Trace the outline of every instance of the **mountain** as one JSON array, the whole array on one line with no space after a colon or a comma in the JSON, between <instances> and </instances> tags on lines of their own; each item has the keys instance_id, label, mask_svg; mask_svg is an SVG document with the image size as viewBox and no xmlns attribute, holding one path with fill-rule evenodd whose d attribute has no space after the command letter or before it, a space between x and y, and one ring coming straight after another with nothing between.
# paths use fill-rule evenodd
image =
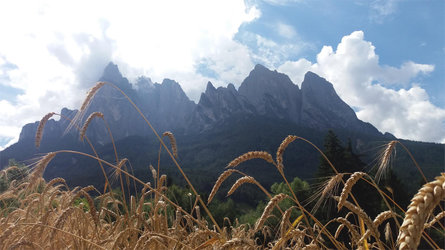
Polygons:
<instances>
[{"instance_id":1,"label":"mountain","mask_svg":"<svg viewBox=\"0 0 445 250\"><path fill-rule=\"evenodd\" d=\"M280 119L287 119L300 124L301 100L301 92L297 85L293 84L289 77L287 75L270 70L261 65L257 65L250 73L248 77L244 80L239 88L239 93L247 98L247 100L255 106L259 114Z\"/></svg>"},{"instance_id":2,"label":"mountain","mask_svg":"<svg viewBox=\"0 0 445 250\"><path fill-rule=\"evenodd\" d=\"M332 84L319 76L312 72L307 72L301 85L302 100L300 120L300 124L304 124L309 127L322 130L339 128L371 135L380 135L380 132L373 126L358 119L353 109L344 102L337 94L334 89Z\"/></svg>"},{"instance_id":3,"label":"mountain","mask_svg":"<svg viewBox=\"0 0 445 250\"><path fill-rule=\"evenodd\" d=\"M230 84L226 87L220 87L216 89L211 82L208 82L205 92L201 94L199 102L192 115L189 127L191 131L198 132L210 129L220 122L232 116L237 115L244 114L244 115L257 113L254 105L248 102L249 101L236 90L233 84Z\"/></svg>"},{"instance_id":4,"label":"mountain","mask_svg":"<svg viewBox=\"0 0 445 250\"><path fill-rule=\"evenodd\" d=\"M171 130L175 132L184 130L186 127L186 120L191 114L195 107L195 103L188 98L178 83L169 79L164 79L161 84L157 83L152 83L149 78L141 77L137 80L135 87L125 78L121 75L116 64L109 63L105 69L103 75L99 80L113 83L132 99L142 112L151 122L153 126L161 131ZM112 87L105 85L97 93L90 106L87 115L92 112L97 111L102 112L113 133L113 137L117 140L136 135L142 136L151 135L151 131L142 118L128 100L118 91ZM110 141L106 127L99 126L96 121L96 126L87 130L91 133L86 134L103 144Z\"/></svg>"},{"instance_id":5,"label":"mountain","mask_svg":"<svg viewBox=\"0 0 445 250\"><path fill-rule=\"evenodd\" d=\"M261 65L256 65L237 90L233 84L216 88L209 81L197 104L190 100L176 81L165 78L161 83L153 83L150 78L140 77L132 84L120 72L116 64L110 63L106 67L100 80L112 83L128 95L159 133L169 130L174 133L178 143L180 163L204 189L209 188L210 180L221 172L227 163L242 153L253 150L265 150L273 153L287 134L294 134L308 139L319 147L323 147L323 138L327 131L332 128L343 142L349 139L356 152L369 160L374 160L377 146L396 138L388 133L382 134L373 126L358 119L354 111L337 94L332 84L312 72L307 72L301 85L301 89L284 74L270 70ZM116 89L108 84L100 89L91 103L86 115L96 111L103 112L106 123L100 119L95 119L88 128L87 135L96 151L104 159L114 163L114 153L106 125L109 126L118 149L119 158L125 157L131 160L136 175L146 179L146 168L148 164L157 164L159 145L151 130L126 98ZM40 148L36 149L34 143L38 122L25 125L22 130L19 141L1 152L0 164L4 167L11 158L21 161L29 160L42 153L64 149L71 149L92 154L94 153L87 143L80 141L78 132L74 129L64 134L69 121L63 118L57 121L50 119L46 125ZM70 185L85 185L93 183L103 183L100 178L101 174L98 168L92 167L98 163L72 155L62 155L57 157L46 170L45 176L49 178L60 176L66 178ZM318 166L319 154L309 145L300 143L288 147L290 152L285 157L286 174L310 179ZM437 162L440 162L441 145L409 142L415 149L413 154L421 165L429 166L425 171L430 178L437 172ZM259 175L258 179L268 185L280 179L278 175L269 174L267 168L258 168L262 163L254 161L244 166L252 166L251 173ZM169 159L162 155L162 162L171 176L175 175L174 167ZM62 109L62 117L73 118L77 111ZM424 152L429 152L433 157L425 157Z\"/></svg>"}]
</instances>

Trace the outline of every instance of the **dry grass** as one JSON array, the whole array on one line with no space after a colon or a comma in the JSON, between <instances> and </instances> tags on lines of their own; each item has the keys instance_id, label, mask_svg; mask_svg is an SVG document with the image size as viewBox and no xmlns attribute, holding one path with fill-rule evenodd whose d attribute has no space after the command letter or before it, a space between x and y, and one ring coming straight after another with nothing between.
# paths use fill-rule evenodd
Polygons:
<instances>
[{"instance_id":1,"label":"dry grass","mask_svg":"<svg viewBox=\"0 0 445 250\"><path fill-rule=\"evenodd\" d=\"M342 249L357 248L361 249L386 248L415 249L422 240L432 248L445 247L442 242L434 242L424 229L438 226L445 213L439 211L436 216L435 207L445 199L445 174L423 186L414 197L406 212L401 209L394 212L395 203L379 189L374 178L368 173L356 172L344 183L342 177L349 173L336 173L325 184L318 194L318 203L332 197L338 202L338 210L350 212L345 216L339 215L324 224L318 220L300 204L297 195L291 190L291 196L283 193L272 196L253 176L249 176L234 168L243 162L253 159L262 159L273 165L290 188L284 173L283 154L290 143L298 139L313 144L303 138L291 135L285 138L277 150L276 163L268 152L252 151L242 155L230 162L227 170L220 175L210 193L207 204L211 202L223 183L234 173L243 175L232 186L227 195L233 193L245 183L255 184L265 193L269 200L260 217L253 226L230 221L221 227L215 221L211 213L183 172L177 161L177 144L172 132L163 133L170 139L171 152L155 131L161 145L170 156L194 193L196 198L192 211L188 211L169 199L166 194L169 188L166 184L166 175L161 175L161 169L150 166L155 186L143 182L126 170L129 160L117 158L114 164L101 159L97 154L93 155L67 150L62 150L48 153L38 161L28 175L19 181L11 181L6 191L0 194L0 249L310 249L331 248ZM115 177L120 181L120 194L105 189L102 193L91 186L70 189L63 178L56 178L47 182L41 179L46 167L55 156L63 153L77 154L97 160L101 164L113 168ZM383 211L372 220L354 199L352 187L361 179L372 185L382 197ZM74 122L81 118L99 89L107 83L100 82L90 90ZM392 141L386 147L379 166L380 174L386 169L397 141ZM125 177L143 186L136 196L126 191L123 182ZM50 113L41 120L36 136L36 147L40 145L45 123L55 113ZM104 117L99 113L93 113L80 130L83 137L90 121L95 117ZM8 172L18 170L13 167L0 171L0 178L8 179ZM334 190L343 185L340 197L335 196ZM291 206L283 210L282 204L291 202ZM299 214L296 219L290 219L293 212ZM270 224L273 217L279 224ZM397 242L396 237L393 231L398 232ZM150 127L148 120L143 117Z\"/></svg>"}]
</instances>

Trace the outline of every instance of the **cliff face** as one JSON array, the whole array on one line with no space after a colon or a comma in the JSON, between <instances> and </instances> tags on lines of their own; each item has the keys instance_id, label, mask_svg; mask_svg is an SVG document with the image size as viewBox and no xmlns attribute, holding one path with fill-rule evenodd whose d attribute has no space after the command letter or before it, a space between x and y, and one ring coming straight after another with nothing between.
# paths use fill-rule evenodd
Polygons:
<instances>
[{"instance_id":1,"label":"cliff face","mask_svg":"<svg viewBox=\"0 0 445 250\"><path fill-rule=\"evenodd\" d=\"M297 85L293 84L287 75L270 70L261 65L257 65L250 73L248 77L244 80L239 88L239 93L247 98L250 103L255 106L259 114L282 119L287 119L299 124L300 119L301 101L301 92Z\"/></svg>"},{"instance_id":2,"label":"cliff face","mask_svg":"<svg viewBox=\"0 0 445 250\"><path fill-rule=\"evenodd\" d=\"M297 125L323 131L329 129L345 129L355 133L382 136L380 132L373 126L358 119L354 112L336 93L331 83L311 72L306 73L301 89L291 81L287 75L268 69L261 65L256 65L249 75L242 83L237 92L233 84L223 87L216 88L209 82L197 105L190 100L176 81L165 78L161 83L154 83L148 78L141 76L133 86L119 71L117 66L111 63L105 69L100 81L111 82L121 89L130 97L152 124L160 133L167 130L171 130L176 133L198 133L210 130L232 116L260 116L273 119L290 121ZM106 84L98 91L87 112L84 119L91 113L97 111L102 112L115 140L119 140L131 136L143 136L152 135L151 130L125 97L114 88ZM49 120L45 128L45 142L57 144L57 140L62 136L68 123L67 119L58 121ZM90 125L87 132L87 136L96 143L103 144L110 142L108 131L102 120L96 119ZM34 140L38 122L23 127L19 142ZM73 117L76 112L64 108L61 113L67 117ZM73 136L77 131L70 131Z\"/></svg>"},{"instance_id":3,"label":"cliff face","mask_svg":"<svg viewBox=\"0 0 445 250\"><path fill-rule=\"evenodd\" d=\"M235 88L233 84L230 84L226 87L220 87L216 89L211 82L208 82L205 92L201 94L200 100L192 115L190 123L190 130L195 131L201 131L210 129L215 124L234 115L243 114L255 114L257 109L243 96L241 96Z\"/></svg>"},{"instance_id":4,"label":"cliff face","mask_svg":"<svg viewBox=\"0 0 445 250\"><path fill-rule=\"evenodd\" d=\"M370 124L359 120L352 108L345 103L336 93L331 83L311 72L307 72L301 86L302 97L301 118L301 124L309 127L323 130L340 128L372 135L376 135L380 134L377 129Z\"/></svg>"}]
</instances>

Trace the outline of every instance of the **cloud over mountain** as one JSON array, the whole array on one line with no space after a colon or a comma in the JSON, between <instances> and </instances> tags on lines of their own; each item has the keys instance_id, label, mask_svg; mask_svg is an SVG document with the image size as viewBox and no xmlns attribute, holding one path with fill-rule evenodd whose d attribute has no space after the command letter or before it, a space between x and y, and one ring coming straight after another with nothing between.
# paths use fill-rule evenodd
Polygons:
<instances>
[{"instance_id":1,"label":"cloud over mountain","mask_svg":"<svg viewBox=\"0 0 445 250\"><path fill-rule=\"evenodd\" d=\"M379 64L379 57L375 52L375 47L369 42L364 39L364 31L357 31L343 37L335 50L330 46L324 46L317 56L317 61L313 63L305 59L301 59L297 61L287 61L277 69L289 75L294 82L301 82L304 72L311 70L319 74L334 84L336 90L342 99L358 110L357 115L360 119L371 123L382 131L388 131L401 138L429 141L445 142L445 109L441 109L430 102L427 92L415 82L434 70L434 65L420 64L409 61L404 63L398 68Z\"/></svg>"}]
</instances>

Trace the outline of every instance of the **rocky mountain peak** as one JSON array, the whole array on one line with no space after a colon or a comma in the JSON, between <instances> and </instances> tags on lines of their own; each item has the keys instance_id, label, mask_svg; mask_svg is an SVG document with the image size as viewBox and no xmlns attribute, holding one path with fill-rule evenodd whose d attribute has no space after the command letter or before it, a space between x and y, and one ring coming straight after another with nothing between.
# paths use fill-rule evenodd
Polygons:
<instances>
[{"instance_id":1,"label":"rocky mountain peak","mask_svg":"<svg viewBox=\"0 0 445 250\"><path fill-rule=\"evenodd\" d=\"M323 78L316 74L310 71L308 71L305 75L304 80L301 85L301 87L302 91L321 92L325 93L329 92L336 95L333 85L329 82Z\"/></svg>"},{"instance_id":2,"label":"rocky mountain peak","mask_svg":"<svg viewBox=\"0 0 445 250\"><path fill-rule=\"evenodd\" d=\"M151 78L143 76L141 76L137 78L136 82L136 86L139 88L148 88L153 87L153 83L154 84L151 79Z\"/></svg>"},{"instance_id":3,"label":"rocky mountain peak","mask_svg":"<svg viewBox=\"0 0 445 250\"><path fill-rule=\"evenodd\" d=\"M286 75L276 71L272 71L263 66L258 64L250 73L248 77L243 81L238 91L241 95L245 96L250 103L254 105L260 114L278 118L281 119L288 119L298 123L299 121L299 113L301 105L301 94L297 85L293 84L289 77Z\"/></svg>"},{"instance_id":4,"label":"rocky mountain peak","mask_svg":"<svg viewBox=\"0 0 445 250\"><path fill-rule=\"evenodd\" d=\"M105 68L102 75L103 78L111 79L115 80L119 80L123 79L123 77L119 70L118 66L112 62L109 62L107 66Z\"/></svg>"},{"instance_id":5,"label":"rocky mountain peak","mask_svg":"<svg viewBox=\"0 0 445 250\"><path fill-rule=\"evenodd\" d=\"M227 87L228 90L233 93L236 92L237 92L234 85L231 83L229 83Z\"/></svg>"},{"instance_id":6,"label":"rocky mountain peak","mask_svg":"<svg viewBox=\"0 0 445 250\"><path fill-rule=\"evenodd\" d=\"M206 94L210 94L216 91L216 89L210 81L207 83L207 84L205 92Z\"/></svg>"}]
</instances>

